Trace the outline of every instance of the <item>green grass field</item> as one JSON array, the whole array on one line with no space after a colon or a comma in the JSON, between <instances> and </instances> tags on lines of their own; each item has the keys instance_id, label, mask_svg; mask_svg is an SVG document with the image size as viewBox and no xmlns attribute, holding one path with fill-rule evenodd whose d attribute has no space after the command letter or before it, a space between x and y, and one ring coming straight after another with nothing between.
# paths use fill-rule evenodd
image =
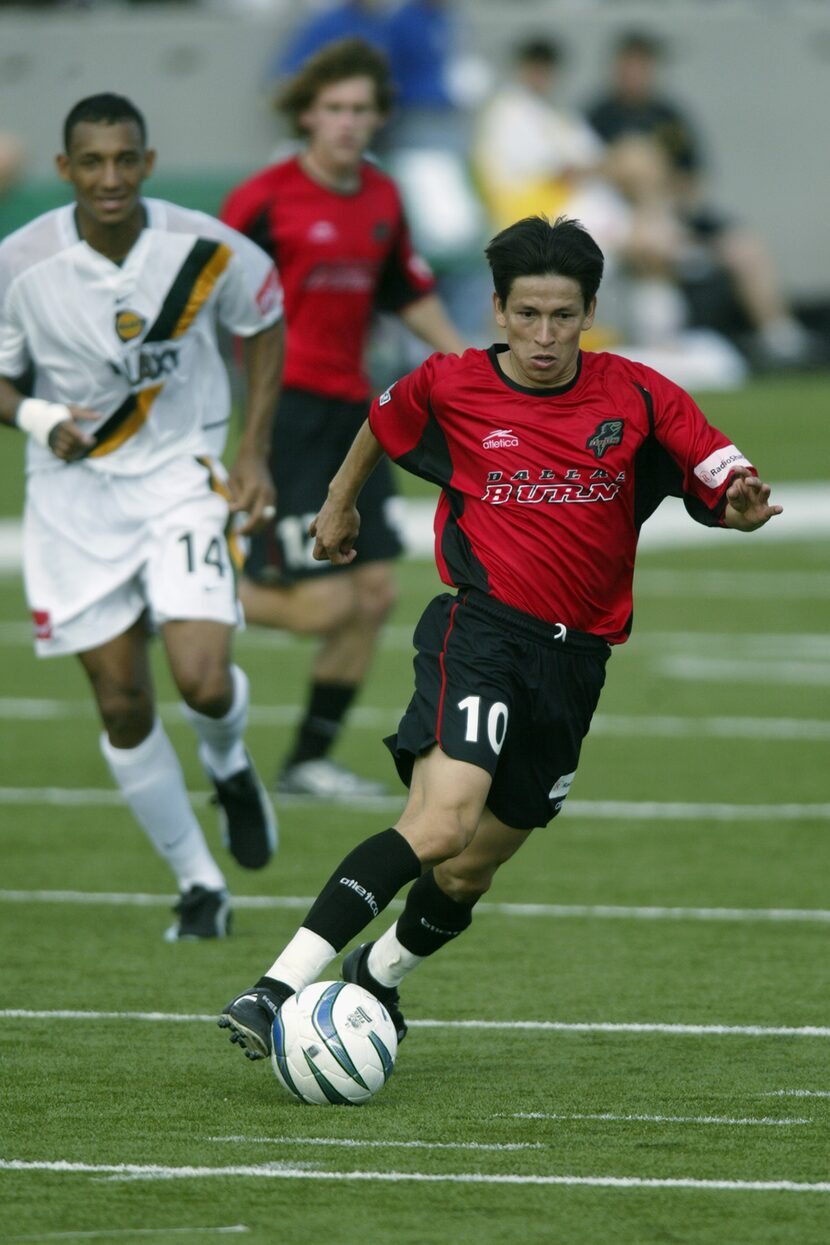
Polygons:
<instances>
[{"instance_id":1,"label":"green grass field","mask_svg":"<svg viewBox=\"0 0 830 1245\"><path fill-rule=\"evenodd\" d=\"M503 869L468 934L405 984L404 1005L412 1026L389 1086L364 1109L303 1107L284 1096L268 1066L244 1061L212 1021L225 1002L265 969L338 859L360 838L391 823L398 802L375 812L293 805L281 808L282 850L261 875L225 863L238 903L234 937L214 944L168 945L161 940L173 898L169 876L110 789L87 687L71 660L35 663L18 576L0 578L2 773L0 777L0 933L4 946L0 1011L0 1240L195 1241L230 1235L265 1245L330 1242L581 1245L825 1245L830 1238L830 1022L828 994L830 559L826 518L813 534L774 539L770 533L643 551L638 568L635 635L611 660L606 691L564 814ZM774 380L702 403L773 483L826 482L830 473L830 380ZM432 566L411 560L401 567L401 601L338 757L364 774L394 782L380 737L391 728L410 691L410 630L437 582ZM238 658L251 676L254 708L248 742L264 774L270 777L300 704L311 650L307 643L252 631L239 637ZM190 731L177 714L168 677L157 667L164 716L212 843L222 852ZM8 515L20 505L19 443L8 434L0 477Z\"/></svg>"}]
</instances>

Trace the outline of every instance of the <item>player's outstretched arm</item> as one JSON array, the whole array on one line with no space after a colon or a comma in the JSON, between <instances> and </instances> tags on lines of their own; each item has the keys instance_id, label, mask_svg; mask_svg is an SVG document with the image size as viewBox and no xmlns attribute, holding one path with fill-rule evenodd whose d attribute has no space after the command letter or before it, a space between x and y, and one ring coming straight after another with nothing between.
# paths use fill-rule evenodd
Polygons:
<instances>
[{"instance_id":1,"label":"player's outstretched arm","mask_svg":"<svg viewBox=\"0 0 830 1245\"><path fill-rule=\"evenodd\" d=\"M769 504L770 486L745 470L739 470L726 492L727 504L724 514L724 526L749 533L765 525L771 518L783 513L783 506Z\"/></svg>"},{"instance_id":2,"label":"player's outstretched arm","mask_svg":"<svg viewBox=\"0 0 830 1245\"><path fill-rule=\"evenodd\" d=\"M355 545L361 520L355 505L360 491L383 455L383 449L373 434L367 419L360 429L341 466L329 485L328 496L321 510L309 527L309 535L316 537L312 556L317 560L329 560L335 565L351 564L356 555Z\"/></svg>"},{"instance_id":3,"label":"player's outstretched arm","mask_svg":"<svg viewBox=\"0 0 830 1245\"><path fill-rule=\"evenodd\" d=\"M280 321L245 341L246 397L244 427L237 454L229 475L232 497L231 510L246 512L248 517L240 529L243 534L258 530L275 514L276 492L268 463L271 447L271 429L280 392L284 357L284 323Z\"/></svg>"}]
</instances>

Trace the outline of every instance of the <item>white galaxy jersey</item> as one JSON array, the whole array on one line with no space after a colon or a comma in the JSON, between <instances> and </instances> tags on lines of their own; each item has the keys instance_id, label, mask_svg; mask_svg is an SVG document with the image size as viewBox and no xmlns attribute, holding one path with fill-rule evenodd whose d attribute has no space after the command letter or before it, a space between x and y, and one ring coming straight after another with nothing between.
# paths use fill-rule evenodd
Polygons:
<instances>
[{"instance_id":1,"label":"white galaxy jersey","mask_svg":"<svg viewBox=\"0 0 830 1245\"><path fill-rule=\"evenodd\" d=\"M35 372L35 395L56 402L81 405L102 414L99 423L84 425L97 439L85 462L109 474L131 476L147 473L175 456L213 453L230 411L229 381L217 344L217 322L237 336L251 337L282 317L281 281L268 255L248 239L212 217L159 200L146 199L147 224L124 261L118 266L79 239L73 204L42 215L0 243L0 376L16 378L32 364ZM29 438L27 471L64 470L65 464Z\"/></svg>"}]
</instances>

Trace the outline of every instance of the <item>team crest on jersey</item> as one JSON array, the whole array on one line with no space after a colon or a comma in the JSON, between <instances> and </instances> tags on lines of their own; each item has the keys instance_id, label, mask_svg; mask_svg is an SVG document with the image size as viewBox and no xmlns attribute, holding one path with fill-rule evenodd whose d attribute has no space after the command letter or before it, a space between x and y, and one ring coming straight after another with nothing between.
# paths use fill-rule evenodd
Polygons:
<instances>
[{"instance_id":1,"label":"team crest on jersey","mask_svg":"<svg viewBox=\"0 0 830 1245\"><path fill-rule=\"evenodd\" d=\"M385 220L380 220L375 223L372 230L372 234L373 240L380 243L386 241L390 235L391 231L389 222Z\"/></svg>"},{"instance_id":2,"label":"team crest on jersey","mask_svg":"<svg viewBox=\"0 0 830 1245\"><path fill-rule=\"evenodd\" d=\"M600 423L593 434L586 442L586 447L592 450L597 459L601 459L608 448L621 444L624 430L624 421L620 419L607 420Z\"/></svg>"},{"instance_id":3,"label":"team crest on jersey","mask_svg":"<svg viewBox=\"0 0 830 1245\"><path fill-rule=\"evenodd\" d=\"M115 331L122 342L130 342L137 338L143 331L146 323L145 319L127 308L116 313L115 320Z\"/></svg>"}]
</instances>

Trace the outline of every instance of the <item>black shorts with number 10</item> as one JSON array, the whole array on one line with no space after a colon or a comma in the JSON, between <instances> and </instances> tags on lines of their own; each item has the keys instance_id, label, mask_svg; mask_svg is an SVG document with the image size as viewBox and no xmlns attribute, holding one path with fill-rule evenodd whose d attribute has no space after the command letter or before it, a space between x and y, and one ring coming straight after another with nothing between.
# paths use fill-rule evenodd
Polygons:
<instances>
[{"instance_id":1,"label":"black shorts with number 10","mask_svg":"<svg viewBox=\"0 0 830 1245\"><path fill-rule=\"evenodd\" d=\"M244 573L260 583L281 585L348 569L312 559L313 539L307 536L308 527L326 499L329 482L337 471L367 415L369 403L344 401L294 389L285 389L281 397L274 426L272 468L277 491L277 513L275 521L252 539ZM362 524L356 546L358 557L355 566L396 558L402 551L401 540L388 512L396 496L389 462L385 457L377 466L361 492L358 504Z\"/></svg>"},{"instance_id":2,"label":"black shorts with number 10","mask_svg":"<svg viewBox=\"0 0 830 1245\"><path fill-rule=\"evenodd\" d=\"M602 638L577 632L535 618L471 589L455 595L441 594L428 605L415 630L415 692L394 736L385 739L403 781L409 786L415 758L437 743L448 756L480 766L493 776L486 806L505 824L521 830L546 825L560 811L577 768L582 742L588 731L603 686L610 647Z\"/></svg>"}]
</instances>

